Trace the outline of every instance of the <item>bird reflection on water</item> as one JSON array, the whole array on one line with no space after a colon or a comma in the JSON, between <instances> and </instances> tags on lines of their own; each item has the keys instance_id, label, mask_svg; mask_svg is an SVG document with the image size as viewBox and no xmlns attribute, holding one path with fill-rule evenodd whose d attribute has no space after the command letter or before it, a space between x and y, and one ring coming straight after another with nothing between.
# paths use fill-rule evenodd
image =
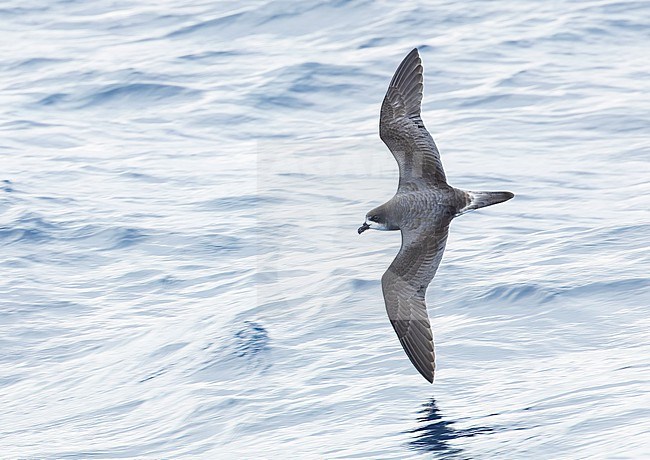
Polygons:
<instances>
[{"instance_id":1,"label":"bird reflection on water","mask_svg":"<svg viewBox=\"0 0 650 460\"><path fill-rule=\"evenodd\" d=\"M414 439L409 442L409 446L414 449L422 451L435 452L443 454L445 458L463 458L463 448L450 445L450 441L457 439L471 437L481 434L488 434L494 432L494 429L490 427L478 427L463 429L456 429L453 425L457 422L452 420L446 420L441 413L434 398L431 398L431 400L424 404L423 409L419 412L423 415L417 419L421 426L407 432L414 435Z\"/></svg>"}]
</instances>

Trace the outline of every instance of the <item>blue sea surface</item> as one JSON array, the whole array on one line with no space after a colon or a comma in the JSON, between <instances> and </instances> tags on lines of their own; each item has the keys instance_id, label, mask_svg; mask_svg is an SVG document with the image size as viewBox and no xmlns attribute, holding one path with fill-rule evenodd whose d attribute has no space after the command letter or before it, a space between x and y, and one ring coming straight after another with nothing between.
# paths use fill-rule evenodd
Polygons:
<instances>
[{"instance_id":1,"label":"blue sea surface","mask_svg":"<svg viewBox=\"0 0 650 460\"><path fill-rule=\"evenodd\" d=\"M650 3L643 1L344 1L148 1L6 0L0 8L0 456L7 459L170 458L249 458L650 459ZM418 46L425 70L422 118L439 146L449 183L466 190L511 190L515 200L459 217L452 224L445 256L427 295L437 353L436 381L430 386L409 363L386 316L379 279L400 247L400 232L356 232L367 211L389 199L397 187L397 165L378 135L378 110L392 74L403 57Z\"/></svg>"}]
</instances>

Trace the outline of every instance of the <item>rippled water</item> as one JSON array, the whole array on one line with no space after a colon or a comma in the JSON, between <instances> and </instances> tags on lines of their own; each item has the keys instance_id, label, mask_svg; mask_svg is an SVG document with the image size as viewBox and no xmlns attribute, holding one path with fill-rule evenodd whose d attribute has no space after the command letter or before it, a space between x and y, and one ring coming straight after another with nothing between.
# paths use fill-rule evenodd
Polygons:
<instances>
[{"instance_id":1,"label":"rippled water","mask_svg":"<svg viewBox=\"0 0 650 460\"><path fill-rule=\"evenodd\" d=\"M641 458L650 456L649 336L650 272L649 62L650 6L642 1L372 2L325 1L177 2L77 1L8 2L1 5L0 274L0 444L5 458L281 458ZM413 370L386 318L378 280L399 247L399 233L355 233L366 212L391 196L397 184L397 165L377 136L378 109L391 76L404 54L419 46L426 72L423 117L438 144L450 183L469 190L513 190L516 199L454 220L443 262L427 296L437 347L437 382L430 386Z\"/></svg>"}]
</instances>

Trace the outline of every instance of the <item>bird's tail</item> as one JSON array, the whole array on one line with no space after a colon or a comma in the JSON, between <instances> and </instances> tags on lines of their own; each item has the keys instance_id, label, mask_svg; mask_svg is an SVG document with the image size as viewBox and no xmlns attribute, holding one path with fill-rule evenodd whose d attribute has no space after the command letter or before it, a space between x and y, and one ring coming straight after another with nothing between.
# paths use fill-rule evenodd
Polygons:
<instances>
[{"instance_id":1,"label":"bird's tail","mask_svg":"<svg viewBox=\"0 0 650 460\"><path fill-rule=\"evenodd\" d=\"M475 192L467 191L468 203L467 205L459 211L457 215L463 214L469 211L497 204L509 200L514 197L513 193L504 191L494 192Z\"/></svg>"}]
</instances>

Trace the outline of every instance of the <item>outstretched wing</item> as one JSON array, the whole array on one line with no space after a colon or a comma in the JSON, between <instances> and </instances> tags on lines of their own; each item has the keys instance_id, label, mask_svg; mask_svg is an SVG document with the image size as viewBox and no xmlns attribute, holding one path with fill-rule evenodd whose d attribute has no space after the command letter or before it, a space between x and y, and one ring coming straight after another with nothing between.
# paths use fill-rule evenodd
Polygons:
<instances>
[{"instance_id":1,"label":"outstretched wing","mask_svg":"<svg viewBox=\"0 0 650 460\"><path fill-rule=\"evenodd\" d=\"M421 61L417 49L413 49L404 59L394 74L381 107L380 120L380 136L384 143L389 147L399 166L400 176L400 188L409 184L416 187L421 186L437 186L446 184L446 179L438 150L431 136L426 129L420 116L423 84L422 68Z\"/></svg>"},{"instance_id":2,"label":"outstretched wing","mask_svg":"<svg viewBox=\"0 0 650 460\"><path fill-rule=\"evenodd\" d=\"M425 293L438 268L444 252L451 216L434 221L421 222L417 227L402 229L402 245L398 254L382 278L382 288L388 316L406 353L415 367L431 384L434 378L435 362L434 344L425 302Z\"/></svg>"}]
</instances>

